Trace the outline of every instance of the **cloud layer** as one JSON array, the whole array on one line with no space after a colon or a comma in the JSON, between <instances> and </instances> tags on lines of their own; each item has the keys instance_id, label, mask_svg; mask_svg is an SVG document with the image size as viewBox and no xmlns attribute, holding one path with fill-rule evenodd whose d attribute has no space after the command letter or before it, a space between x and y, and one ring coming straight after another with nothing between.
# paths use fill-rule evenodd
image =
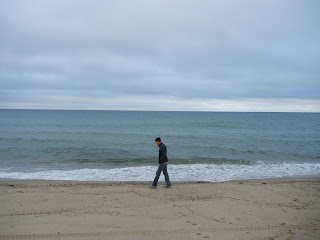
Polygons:
<instances>
[{"instance_id":1,"label":"cloud layer","mask_svg":"<svg viewBox=\"0 0 320 240\"><path fill-rule=\"evenodd\" d=\"M225 104L227 111L227 102L240 103L244 109L258 110L267 103L271 104L265 109L284 109L281 103L290 101L297 104L296 110L302 111L306 103L318 103L320 96L320 28L319 1L313 0L256 1L252 0L202 1L113 1L55 0L43 1L37 0L23 1L0 1L0 28L1 32L0 55L0 108L20 108L22 98L27 108L75 108L67 99L79 99L85 109L109 109L111 105L105 103L107 99L117 105L119 99L129 109L144 109L144 100L156 105L160 100L167 110L173 109L178 110L193 109L192 103L206 102L208 107L215 101ZM315 107L308 111L320 111Z\"/></svg>"}]
</instances>

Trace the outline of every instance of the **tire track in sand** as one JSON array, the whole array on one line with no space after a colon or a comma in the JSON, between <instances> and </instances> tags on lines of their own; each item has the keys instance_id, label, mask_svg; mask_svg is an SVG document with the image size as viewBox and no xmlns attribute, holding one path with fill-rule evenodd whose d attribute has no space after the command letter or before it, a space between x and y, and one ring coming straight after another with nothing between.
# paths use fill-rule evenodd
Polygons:
<instances>
[{"instance_id":1,"label":"tire track in sand","mask_svg":"<svg viewBox=\"0 0 320 240\"><path fill-rule=\"evenodd\" d=\"M308 230L318 230L320 226L316 225L280 225L278 226L251 226L241 227L219 228L205 228L183 229L159 230L152 230L130 231L121 231L99 232L75 233L67 233L45 234L40 234L18 235L0 235L0 240L26 239L48 239L53 238L57 239L70 238L84 238L101 237L116 236L135 235L158 234L163 234L161 235L180 232L183 233L213 232L241 232L248 231L246 232L255 231L278 230L286 231L285 230L301 229Z\"/></svg>"}]
</instances>

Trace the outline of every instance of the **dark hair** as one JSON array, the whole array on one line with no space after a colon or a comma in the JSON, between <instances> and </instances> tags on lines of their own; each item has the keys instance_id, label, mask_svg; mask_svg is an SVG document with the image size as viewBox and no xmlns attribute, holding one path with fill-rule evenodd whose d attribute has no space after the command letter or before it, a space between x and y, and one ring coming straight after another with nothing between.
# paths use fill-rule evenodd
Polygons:
<instances>
[{"instance_id":1,"label":"dark hair","mask_svg":"<svg viewBox=\"0 0 320 240\"><path fill-rule=\"evenodd\" d=\"M161 142L161 138L159 137L158 136L155 140L155 141L160 142Z\"/></svg>"}]
</instances>

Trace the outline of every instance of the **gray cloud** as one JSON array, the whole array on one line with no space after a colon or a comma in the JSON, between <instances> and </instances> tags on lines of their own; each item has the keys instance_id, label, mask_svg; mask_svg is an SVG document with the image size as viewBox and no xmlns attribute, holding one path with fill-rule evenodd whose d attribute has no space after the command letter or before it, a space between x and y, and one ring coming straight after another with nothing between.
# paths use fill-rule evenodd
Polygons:
<instances>
[{"instance_id":1,"label":"gray cloud","mask_svg":"<svg viewBox=\"0 0 320 240\"><path fill-rule=\"evenodd\" d=\"M39 97L39 101L44 96L57 96L51 100L59 98L76 97L104 99L109 98L147 97L190 99L260 99L320 99L320 71L318 66L320 61L320 17L317 11L320 6L319 2L310 0L258 1L249 0L241 1L232 0L226 1L90 1L79 0L28 1L0 1L0 30L2 34L0 42L0 95L5 102L11 102L7 107L14 106L14 99L28 99L27 96ZM57 109L61 102L57 101Z\"/></svg>"}]
</instances>

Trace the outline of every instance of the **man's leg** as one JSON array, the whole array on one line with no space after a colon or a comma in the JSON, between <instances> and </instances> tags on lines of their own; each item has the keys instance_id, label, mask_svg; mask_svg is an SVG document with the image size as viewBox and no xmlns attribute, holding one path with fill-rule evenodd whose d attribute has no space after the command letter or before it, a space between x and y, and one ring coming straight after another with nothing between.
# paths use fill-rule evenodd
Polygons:
<instances>
[{"instance_id":1,"label":"man's leg","mask_svg":"<svg viewBox=\"0 0 320 240\"><path fill-rule=\"evenodd\" d=\"M165 164L165 167L163 169L163 173L165 176L165 180L168 187L172 186L171 185L168 172L167 169L167 164Z\"/></svg>"},{"instance_id":2,"label":"man's leg","mask_svg":"<svg viewBox=\"0 0 320 240\"><path fill-rule=\"evenodd\" d=\"M158 169L156 173L156 175L152 185L155 187L157 187L157 185L160 175L163 170L163 166L164 168L163 164L159 164Z\"/></svg>"}]
</instances>

